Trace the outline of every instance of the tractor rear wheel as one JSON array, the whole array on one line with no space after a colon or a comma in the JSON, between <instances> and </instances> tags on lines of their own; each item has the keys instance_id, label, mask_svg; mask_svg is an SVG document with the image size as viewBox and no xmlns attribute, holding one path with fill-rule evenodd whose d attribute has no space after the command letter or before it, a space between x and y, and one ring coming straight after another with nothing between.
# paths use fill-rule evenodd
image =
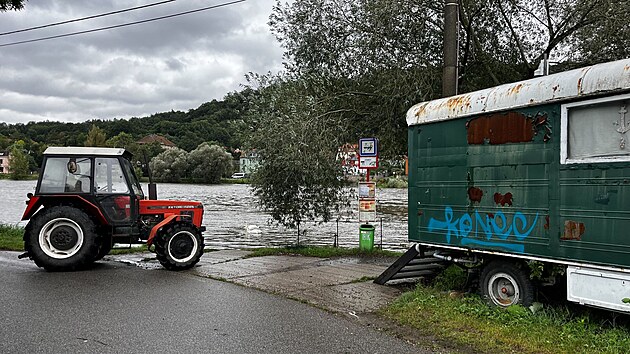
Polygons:
<instances>
[{"instance_id":1,"label":"tractor rear wheel","mask_svg":"<svg viewBox=\"0 0 630 354\"><path fill-rule=\"evenodd\" d=\"M67 206L58 206L43 209L32 218L26 228L24 236L25 250L38 266L50 271L68 271L80 269L90 264L95 260L99 250L99 239L94 222L81 210Z\"/></svg>"},{"instance_id":2,"label":"tractor rear wheel","mask_svg":"<svg viewBox=\"0 0 630 354\"><path fill-rule=\"evenodd\" d=\"M204 243L202 235L193 225L176 223L166 226L164 230L157 235L155 241L155 250L158 261L167 269L172 270L182 270L191 268L198 262L204 251Z\"/></svg>"},{"instance_id":3,"label":"tractor rear wheel","mask_svg":"<svg viewBox=\"0 0 630 354\"><path fill-rule=\"evenodd\" d=\"M99 245L99 249L95 259L95 261L101 260L103 258L111 251L113 245L112 244L112 237L110 236L106 236L108 237L104 237L101 241L101 244Z\"/></svg>"}]
</instances>

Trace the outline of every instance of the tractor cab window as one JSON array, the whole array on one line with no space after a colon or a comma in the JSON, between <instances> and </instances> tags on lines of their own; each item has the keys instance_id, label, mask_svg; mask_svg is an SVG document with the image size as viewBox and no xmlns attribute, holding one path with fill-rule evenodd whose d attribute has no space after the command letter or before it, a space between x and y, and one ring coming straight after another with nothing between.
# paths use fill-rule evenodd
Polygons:
<instances>
[{"instance_id":1,"label":"tractor cab window","mask_svg":"<svg viewBox=\"0 0 630 354\"><path fill-rule=\"evenodd\" d=\"M95 158L95 166L94 187L97 194L129 194L130 192L124 175L122 166L117 158Z\"/></svg>"},{"instance_id":2,"label":"tractor cab window","mask_svg":"<svg viewBox=\"0 0 630 354\"><path fill-rule=\"evenodd\" d=\"M143 192L138 179L135 173L131 164L128 160L124 159L123 162L123 167L130 180L131 187L135 195L140 197L140 200L144 198Z\"/></svg>"},{"instance_id":3,"label":"tractor cab window","mask_svg":"<svg viewBox=\"0 0 630 354\"><path fill-rule=\"evenodd\" d=\"M47 158L44 168L39 191L41 193L89 193L91 182L91 160L88 158Z\"/></svg>"}]
</instances>

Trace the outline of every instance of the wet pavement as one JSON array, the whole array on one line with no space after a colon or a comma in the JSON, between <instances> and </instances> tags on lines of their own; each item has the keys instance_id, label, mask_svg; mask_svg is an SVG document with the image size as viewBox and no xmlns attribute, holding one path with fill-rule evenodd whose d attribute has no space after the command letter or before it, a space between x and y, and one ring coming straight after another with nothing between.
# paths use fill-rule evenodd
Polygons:
<instances>
[{"instance_id":1,"label":"wet pavement","mask_svg":"<svg viewBox=\"0 0 630 354\"><path fill-rule=\"evenodd\" d=\"M239 250L224 250L205 253L197 266L185 272L197 276L225 281L302 301L326 310L351 316L357 316L362 313L374 312L386 306L403 292L399 288L374 284L372 280L382 273L386 268L394 262L396 258L366 258L360 257L320 258L300 256L269 256L248 258L250 252ZM140 253L131 255L106 256L107 260L132 264L147 269L159 269L161 268L153 253Z\"/></svg>"},{"instance_id":2,"label":"wet pavement","mask_svg":"<svg viewBox=\"0 0 630 354\"><path fill-rule=\"evenodd\" d=\"M369 326L353 316L341 316L295 301L237 284L284 291L313 303L327 304L344 311L371 307L357 307L352 294L368 284L347 282L358 276L372 275L380 265L352 260L326 260L303 257L281 257L243 258L248 253L240 251L209 252L198 267L184 272L165 271L150 255L109 256L86 271L68 272L46 272L27 259L17 259L18 252L0 252L0 353L278 353L411 353L430 352ZM227 281L218 281L207 276L224 277Z\"/></svg>"}]
</instances>

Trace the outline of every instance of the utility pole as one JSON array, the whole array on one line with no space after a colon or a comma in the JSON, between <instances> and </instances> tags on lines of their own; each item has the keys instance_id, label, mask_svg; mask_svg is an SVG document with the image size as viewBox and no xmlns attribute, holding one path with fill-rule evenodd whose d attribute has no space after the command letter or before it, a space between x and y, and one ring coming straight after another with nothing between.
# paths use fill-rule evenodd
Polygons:
<instances>
[{"instance_id":1,"label":"utility pole","mask_svg":"<svg viewBox=\"0 0 630 354\"><path fill-rule=\"evenodd\" d=\"M458 80L458 16L458 0L445 0L444 13L444 54L443 83L442 87L443 91L443 97L453 96L457 94Z\"/></svg>"}]
</instances>

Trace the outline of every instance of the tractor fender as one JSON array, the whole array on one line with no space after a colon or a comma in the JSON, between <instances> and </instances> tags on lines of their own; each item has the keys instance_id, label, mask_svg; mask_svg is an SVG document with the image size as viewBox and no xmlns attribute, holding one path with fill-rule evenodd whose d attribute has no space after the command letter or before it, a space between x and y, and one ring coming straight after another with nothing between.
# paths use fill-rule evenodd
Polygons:
<instances>
[{"instance_id":1,"label":"tractor fender","mask_svg":"<svg viewBox=\"0 0 630 354\"><path fill-rule=\"evenodd\" d=\"M23 214L22 219L23 221L31 218L39 208L41 206L40 197L32 196L34 195L30 194L28 195L28 199L26 202L27 206L26 209Z\"/></svg>"},{"instance_id":2,"label":"tractor fender","mask_svg":"<svg viewBox=\"0 0 630 354\"><path fill-rule=\"evenodd\" d=\"M180 218L188 215L169 214L165 214L168 215L160 222L153 227L150 232L149 237L147 241L147 246L151 246L153 242L153 240L159 230L164 226L174 221L178 218Z\"/></svg>"},{"instance_id":3,"label":"tractor fender","mask_svg":"<svg viewBox=\"0 0 630 354\"><path fill-rule=\"evenodd\" d=\"M99 221L101 225L107 225L108 223L100 208L88 200L80 196L62 195L47 195L42 197L36 196L30 197L25 211L22 217L22 220L28 220L38 211L40 206L46 207L52 205L64 204L63 201L69 201L75 204L81 205Z\"/></svg>"}]
</instances>

